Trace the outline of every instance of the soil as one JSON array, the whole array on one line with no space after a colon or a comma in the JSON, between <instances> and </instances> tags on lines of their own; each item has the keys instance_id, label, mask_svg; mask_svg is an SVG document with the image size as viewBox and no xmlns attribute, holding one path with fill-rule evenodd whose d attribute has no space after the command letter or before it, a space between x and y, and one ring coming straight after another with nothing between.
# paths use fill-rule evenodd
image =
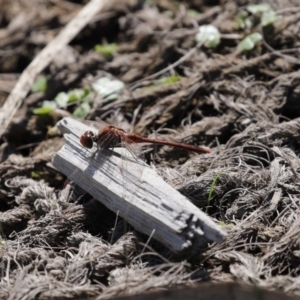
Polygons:
<instances>
[{"instance_id":1,"label":"soil","mask_svg":"<svg viewBox=\"0 0 300 300\"><path fill-rule=\"evenodd\" d=\"M299 44L300 8L298 0L272 1L237 0L151 1L126 0L113 2L94 18L51 63L40 75L47 79L47 88L30 92L13 118L1 139L0 156L0 180L1 264L0 299L104 299L181 286L193 285L200 281L215 283L238 282L300 296L299 276L300 272L300 158L300 63ZM182 142L210 147L212 154L201 155L165 147L147 146L146 160L155 166L164 179L212 217L228 234L226 241L220 244L209 244L196 255L184 259L129 227L122 220L88 195L78 197L70 184L65 188L65 177L52 167L51 159L64 143L63 137L55 128L56 122L65 116L72 115L86 101L90 103L84 118L92 120L98 118L106 122L145 136L154 135ZM88 1L42 0L0 0L0 104L4 103L24 70L33 59L66 25ZM45 100L52 101L61 92L70 92L76 89L89 89L90 93L85 100L80 99L62 107L57 107L48 113L36 113ZM93 84L101 77L122 81L125 87L114 98L101 96L93 90ZM213 49L195 41L199 26L209 24L215 26L221 34L220 43ZM275 20L266 26L261 25L262 14L247 10L249 4L269 3L277 14ZM237 51L238 44L247 36L255 32L260 33L262 38L253 48L242 52ZM107 53L96 51L94 46L112 44L117 50ZM237 19L242 11L247 21L241 25Z\"/></svg>"}]
</instances>

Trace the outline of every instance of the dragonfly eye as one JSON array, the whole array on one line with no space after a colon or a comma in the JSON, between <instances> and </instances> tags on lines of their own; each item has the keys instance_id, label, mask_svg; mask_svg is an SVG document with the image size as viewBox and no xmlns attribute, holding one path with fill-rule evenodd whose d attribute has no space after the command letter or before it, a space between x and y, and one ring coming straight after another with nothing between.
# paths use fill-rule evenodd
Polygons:
<instances>
[{"instance_id":1,"label":"dragonfly eye","mask_svg":"<svg viewBox=\"0 0 300 300\"><path fill-rule=\"evenodd\" d=\"M93 139L95 135L94 134L92 131L87 131L82 135L81 135L80 139L80 143L86 148L87 148L91 149L93 146Z\"/></svg>"}]
</instances>

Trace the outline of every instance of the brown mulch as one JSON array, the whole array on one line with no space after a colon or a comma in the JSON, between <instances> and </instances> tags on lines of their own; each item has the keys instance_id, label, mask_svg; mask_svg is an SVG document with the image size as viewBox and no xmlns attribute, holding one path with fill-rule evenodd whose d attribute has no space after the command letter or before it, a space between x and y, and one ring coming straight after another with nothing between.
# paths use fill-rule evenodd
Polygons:
<instances>
[{"instance_id":1,"label":"brown mulch","mask_svg":"<svg viewBox=\"0 0 300 300\"><path fill-rule=\"evenodd\" d=\"M95 17L42 73L47 79L47 89L27 96L1 140L0 153L0 182L1 266L0 299L73 299L78 298L104 299L208 281L212 283L238 282L300 296L300 211L300 60L299 47L300 7L297 0L273 1L234 0L198 1L149 1L125 0L109 6ZM77 102L47 115L38 115L33 112L46 100L53 100L59 93L81 88L90 88L96 80L104 76L122 81L126 86L114 101L92 93L88 119L100 118L109 123L146 136L152 135L211 148L212 154L203 156L166 147L147 146L145 157L169 183L209 215L228 232L228 238L221 244L210 244L197 255L184 259L131 228L126 228L125 222L95 200L70 185L64 186L66 178L51 166L52 155L64 144L63 137L54 128L56 122L76 109ZM47 0L0 0L0 103L3 104L24 70L32 60L64 27L88 1ZM271 25L263 28L258 24L251 28L239 28L236 17L248 4L269 3L282 17ZM213 50L196 44L195 37L199 25L213 24L222 34L220 44ZM260 32L264 38L252 50L238 55L236 48L241 39L253 32ZM110 55L99 54L94 49L94 45L116 43L119 48ZM176 82L163 83L165 78L177 78ZM179 64L175 63L185 55L185 59Z\"/></svg>"}]
</instances>

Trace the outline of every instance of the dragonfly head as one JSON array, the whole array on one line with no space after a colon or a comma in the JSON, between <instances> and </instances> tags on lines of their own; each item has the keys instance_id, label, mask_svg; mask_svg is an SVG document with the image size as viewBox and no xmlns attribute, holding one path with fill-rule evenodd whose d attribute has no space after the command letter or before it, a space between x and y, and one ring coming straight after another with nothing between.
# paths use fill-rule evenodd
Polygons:
<instances>
[{"instance_id":1,"label":"dragonfly head","mask_svg":"<svg viewBox=\"0 0 300 300\"><path fill-rule=\"evenodd\" d=\"M81 135L80 139L80 143L81 143L83 147L91 149L93 146L94 139L95 135L92 131L86 131L85 133Z\"/></svg>"}]
</instances>

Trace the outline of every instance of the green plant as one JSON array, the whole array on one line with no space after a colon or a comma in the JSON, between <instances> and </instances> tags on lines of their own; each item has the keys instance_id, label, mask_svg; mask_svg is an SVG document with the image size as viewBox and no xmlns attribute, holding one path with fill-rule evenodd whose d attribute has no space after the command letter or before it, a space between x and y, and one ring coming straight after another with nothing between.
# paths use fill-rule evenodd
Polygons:
<instances>
[{"instance_id":1,"label":"green plant","mask_svg":"<svg viewBox=\"0 0 300 300\"><path fill-rule=\"evenodd\" d=\"M258 42L262 40L262 36L260 33L256 32L253 33L247 36L239 43L237 47L237 51L238 53L242 53L242 52L251 50L255 47Z\"/></svg>"},{"instance_id":2,"label":"green plant","mask_svg":"<svg viewBox=\"0 0 300 300\"><path fill-rule=\"evenodd\" d=\"M210 189L207 202L206 213L208 213L208 209L209 209L210 202L212 198L213 193L217 182L222 173L222 171L220 171L214 178L210 187Z\"/></svg>"},{"instance_id":3,"label":"green plant","mask_svg":"<svg viewBox=\"0 0 300 300\"><path fill-rule=\"evenodd\" d=\"M62 114L61 110L65 110L71 105L73 110L72 115L77 118L83 119L87 116L91 109L90 103L92 98L92 92L90 88L84 88L82 89L74 89L67 92L61 92L52 100L47 100L43 101L42 106L33 110L33 113L40 116L44 115L48 115L54 112ZM101 97L103 102L112 101L118 99L120 93L125 86L123 82L118 80L112 80L107 77L103 77L98 79L93 83L92 82L93 95L97 94Z\"/></svg>"},{"instance_id":4,"label":"green plant","mask_svg":"<svg viewBox=\"0 0 300 300\"><path fill-rule=\"evenodd\" d=\"M31 92L34 93L39 92L43 92L47 90L47 78L44 76L39 76L35 81L31 89Z\"/></svg>"},{"instance_id":5,"label":"green plant","mask_svg":"<svg viewBox=\"0 0 300 300\"><path fill-rule=\"evenodd\" d=\"M172 75L174 76L163 77L155 81L154 84L155 86L170 85L174 84L180 81L182 77L177 75Z\"/></svg>"},{"instance_id":6,"label":"green plant","mask_svg":"<svg viewBox=\"0 0 300 300\"><path fill-rule=\"evenodd\" d=\"M275 22L281 18L281 16L276 13L271 7L270 5L266 3L261 3L263 4L252 4L248 5L245 9L239 11L235 18L236 21L240 29L249 29L260 23L263 27L271 25Z\"/></svg>"},{"instance_id":7,"label":"green plant","mask_svg":"<svg viewBox=\"0 0 300 300\"><path fill-rule=\"evenodd\" d=\"M88 114L90 110L89 99L88 97L90 93L90 89L86 88L84 89L75 89L68 92L69 93L62 92L57 95L54 100L47 100L43 101L41 108L35 108L33 111L34 114L42 116L43 115L48 115L57 109L66 109L69 105L74 104L79 104L73 113L73 115L79 118L84 118ZM80 113L78 109L78 108L80 108Z\"/></svg>"},{"instance_id":8,"label":"green plant","mask_svg":"<svg viewBox=\"0 0 300 300\"><path fill-rule=\"evenodd\" d=\"M102 77L95 81L92 85L93 90L100 96L107 101L112 101L118 99L119 95L120 91L121 92L125 85L122 81L118 80L111 80L110 78L106 77Z\"/></svg>"},{"instance_id":9,"label":"green plant","mask_svg":"<svg viewBox=\"0 0 300 300\"><path fill-rule=\"evenodd\" d=\"M98 44L94 46L94 50L98 53L104 56L105 57L111 57L118 49L118 45L115 43L111 43L113 44L104 44L102 45Z\"/></svg>"},{"instance_id":10,"label":"green plant","mask_svg":"<svg viewBox=\"0 0 300 300\"><path fill-rule=\"evenodd\" d=\"M218 46L220 42L220 36L221 36L219 31L215 26L211 25L203 25L199 27L199 32L196 34L195 39L197 43L203 43L205 47L210 48L214 48Z\"/></svg>"},{"instance_id":11,"label":"green plant","mask_svg":"<svg viewBox=\"0 0 300 300\"><path fill-rule=\"evenodd\" d=\"M235 225L236 224L230 223L228 224L222 221L220 221L219 224L220 227L226 227L224 226L229 227L234 227Z\"/></svg>"}]
</instances>

